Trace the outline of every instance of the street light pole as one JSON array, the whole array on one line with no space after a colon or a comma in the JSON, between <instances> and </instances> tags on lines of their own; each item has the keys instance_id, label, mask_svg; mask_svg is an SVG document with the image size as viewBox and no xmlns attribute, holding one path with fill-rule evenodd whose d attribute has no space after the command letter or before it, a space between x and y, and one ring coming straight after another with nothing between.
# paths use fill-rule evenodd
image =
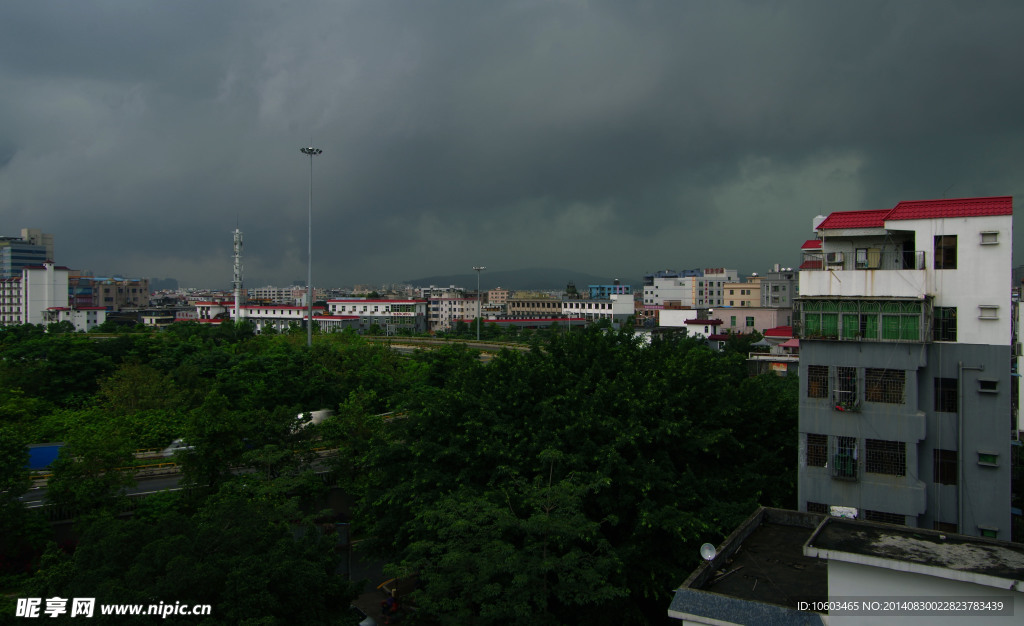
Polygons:
<instances>
[{"instance_id":1,"label":"street light pole","mask_svg":"<svg viewBox=\"0 0 1024 626\"><path fill-rule=\"evenodd\" d=\"M473 268L478 274L478 282L477 286L478 298L478 309L477 332L477 341L480 341L480 330L482 313L481 304L480 279L480 273L487 268L483 266L474 266Z\"/></svg>"},{"instance_id":2,"label":"street light pole","mask_svg":"<svg viewBox=\"0 0 1024 626\"><path fill-rule=\"evenodd\" d=\"M308 259L307 292L308 317L307 322L307 348L312 346L313 302L312 271L312 198L313 172L313 156L322 154L322 149L310 146L299 149L302 153L308 155L310 160L309 190L308 213L308 246L307 255Z\"/></svg>"}]
</instances>

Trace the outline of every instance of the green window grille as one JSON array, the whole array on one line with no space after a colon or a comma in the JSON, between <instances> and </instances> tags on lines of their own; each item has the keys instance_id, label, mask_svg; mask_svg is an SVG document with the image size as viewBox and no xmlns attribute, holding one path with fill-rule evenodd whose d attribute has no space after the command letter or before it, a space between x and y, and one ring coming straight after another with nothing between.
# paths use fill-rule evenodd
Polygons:
<instances>
[{"instance_id":1,"label":"green window grille","mask_svg":"<svg viewBox=\"0 0 1024 626\"><path fill-rule=\"evenodd\" d=\"M859 315L854 314L842 314L842 337L845 339L855 339L860 333Z\"/></svg>"}]
</instances>

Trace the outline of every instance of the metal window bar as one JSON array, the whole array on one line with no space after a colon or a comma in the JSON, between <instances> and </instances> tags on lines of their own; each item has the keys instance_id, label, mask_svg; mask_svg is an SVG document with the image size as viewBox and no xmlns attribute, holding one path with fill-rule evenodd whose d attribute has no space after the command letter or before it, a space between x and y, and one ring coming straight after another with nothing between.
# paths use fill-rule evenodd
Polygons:
<instances>
[{"instance_id":1,"label":"metal window bar","mask_svg":"<svg viewBox=\"0 0 1024 626\"><path fill-rule=\"evenodd\" d=\"M906 525L906 516L898 514L880 511L870 510L864 509L864 520L899 525Z\"/></svg>"},{"instance_id":2,"label":"metal window bar","mask_svg":"<svg viewBox=\"0 0 1024 626\"><path fill-rule=\"evenodd\" d=\"M899 476L906 476L906 446L905 442L883 440L867 439L865 443L865 472Z\"/></svg>"},{"instance_id":3,"label":"metal window bar","mask_svg":"<svg viewBox=\"0 0 1024 626\"><path fill-rule=\"evenodd\" d=\"M825 467L827 464L827 435L812 433L808 433L806 437L806 464L810 467Z\"/></svg>"},{"instance_id":4,"label":"metal window bar","mask_svg":"<svg viewBox=\"0 0 1024 626\"><path fill-rule=\"evenodd\" d=\"M836 479L854 481L858 480L858 452L856 439L852 437L837 436L832 438L830 453L830 467L832 477Z\"/></svg>"},{"instance_id":5,"label":"metal window bar","mask_svg":"<svg viewBox=\"0 0 1024 626\"><path fill-rule=\"evenodd\" d=\"M860 400L858 392L857 377L857 369L852 367L835 367L835 378L832 393L832 402L836 411L858 411L860 404Z\"/></svg>"},{"instance_id":6,"label":"metal window bar","mask_svg":"<svg viewBox=\"0 0 1024 626\"><path fill-rule=\"evenodd\" d=\"M807 398L828 398L828 380L829 368L825 365L809 365L807 372Z\"/></svg>"},{"instance_id":7,"label":"metal window bar","mask_svg":"<svg viewBox=\"0 0 1024 626\"><path fill-rule=\"evenodd\" d=\"M869 368L865 369L865 401L895 404L903 404L905 396L905 371L892 369Z\"/></svg>"},{"instance_id":8,"label":"metal window bar","mask_svg":"<svg viewBox=\"0 0 1024 626\"><path fill-rule=\"evenodd\" d=\"M814 339L899 342L923 342L933 340L933 311L931 298L921 301L840 299L801 299L794 301L794 335L802 339Z\"/></svg>"}]
</instances>

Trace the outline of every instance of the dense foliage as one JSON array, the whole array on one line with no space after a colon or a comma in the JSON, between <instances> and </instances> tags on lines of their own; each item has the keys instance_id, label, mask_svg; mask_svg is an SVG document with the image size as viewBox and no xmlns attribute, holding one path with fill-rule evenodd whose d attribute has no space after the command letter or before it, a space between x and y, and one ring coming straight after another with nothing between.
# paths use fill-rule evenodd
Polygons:
<instances>
[{"instance_id":1,"label":"dense foliage","mask_svg":"<svg viewBox=\"0 0 1024 626\"><path fill-rule=\"evenodd\" d=\"M362 485L362 520L381 554L393 557L398 574L417 572L422 583L416 600L432 614L484 623L638 623L664 612L668 593L694 564L700 543L718 540L759 504L794 506L796 401L793 381L772 376L748 378L742 356L713 353L699 341L671 336L644 347L631 333L598 328L555 336L541 350L503 352L483 367L458 347L419 356L433 373L431 384L412 388L406 403L408 418L367 430L365 423L350 432L371 433L359 442L349 441L355 483Z\"/></svg>"},{"instance_id":2,"label":"dense foliage","mask_svg":"<svg viewBox=\"0 0 1024 626\"><path fill-rule=\"evenodd\" d=\"M8 575L35 553L35 575L25 585L41 594L107 590L114 602L179 594L215 605L213 623L285 623L291 615L306 623L330 623L331 608L345 605L352 591L329 575L338 559L315 522L322 483L313 474L325 466L315 449L340 450L331 460L343 488L356 499L354 527L365 549L390 564L392 575L418 579L415 620L425 623L639 623L662 620L670 591L694 567L700 543L719 540L758 505L795 505L796 380L771 376L750 378L737 351L714 353L699 341L669 335L645 347L631 332L601 327L532 336L533 349L505 350L486 363L460 343L406 357L349 333L319 336L310 351L301 333L254 336L246 326L178 324L161 333L123 333L107 338L21 327L0 328L0 469L8 495L24 491L21 451L25 442L66 441L51 484L50 499L79 509L81 540L74 554L46 551L19 506L8 496L0 519L15 538L2 543ZM133 450L162 447L182 436L191 449L178 453L186 482L203 488L201 495L152 499L130 522L111 518L117 496L132 479ZM315 427L302 428L296 414L322 408L336 408L336 416Z\"/></svg>"}]
</instances>

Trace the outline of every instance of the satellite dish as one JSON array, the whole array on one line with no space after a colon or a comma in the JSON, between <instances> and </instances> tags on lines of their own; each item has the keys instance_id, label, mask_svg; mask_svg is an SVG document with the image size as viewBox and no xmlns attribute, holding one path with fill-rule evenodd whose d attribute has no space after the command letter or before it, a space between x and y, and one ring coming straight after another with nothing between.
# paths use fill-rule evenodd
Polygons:
<instances>
[{"instance_id":1,"label":"satellite dish","mask_svg":"<svg viewBox=\"0 0 1024 626\"><path fill-rule=\"evenodd\" d=\"M700 548L700 553L703 559L707 561L711 561L715 558L717 553L715 548L712 544L708 543L704 543Z\"/></svg>"}]
</instances>

